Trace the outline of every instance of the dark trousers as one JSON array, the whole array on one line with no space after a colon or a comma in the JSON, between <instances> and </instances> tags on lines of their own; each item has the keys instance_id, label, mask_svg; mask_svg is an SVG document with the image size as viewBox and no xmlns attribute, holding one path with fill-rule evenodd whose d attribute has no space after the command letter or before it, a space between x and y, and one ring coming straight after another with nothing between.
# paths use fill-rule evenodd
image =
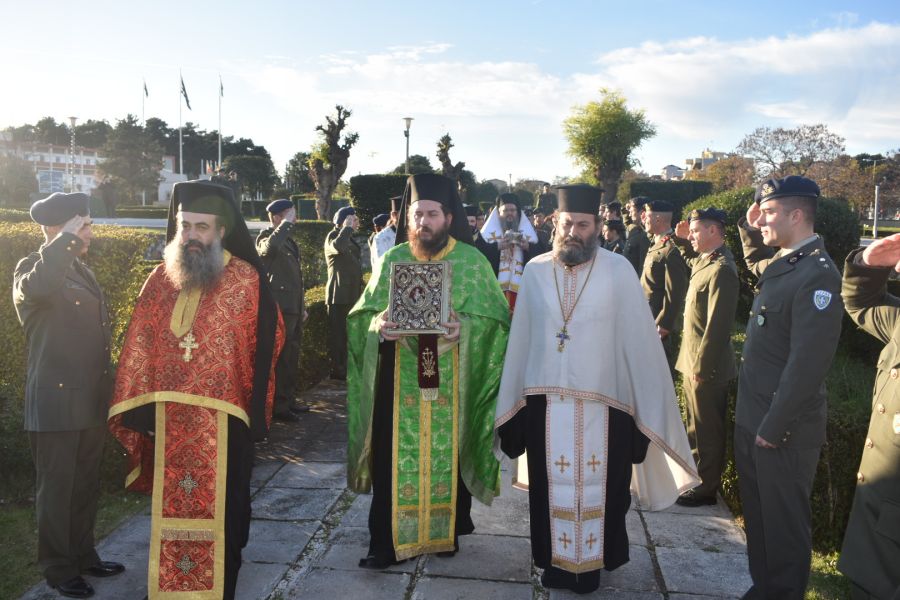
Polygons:
<instances>
[{"instance_id":1,"label":"dark trousers","mask_svg":"<svg viewBox=\"0 0 900 600\"><path fill-rule=\"evenodd\" d=\"M285 327L285 342L276 364L275 372L276 382L276 387L273 411L275 415L283 415L289 412L295 401L298 384L298 366L302 337L302 329L303 325L301 315L296 314L282 313Z\"/></svg>"},{"instance_id":2,"label":"dark trousers","mask_svg":"<svg viewBox=\"0 0 900 600\"><path fill-rule=\"evenodd\" d=\"M803 599L809 576L811 560L811 521L810 496L820 448L784 448L766 449L755 445L756 434L748 432L740 427L735 427L734 450L747 537L749 568L753 584L744 597L749 600L777 600Z\"/></svg>"},{"instance_id":3,"label":"dark trousers","mask_svg":"<svg viewBox=\"0 0 900 600\"><path fill-rule=\"evenodd\" d=\"M350 304L331 304L326 306L329 324L329 354L331 362L331 368L332 374L342 378L346 376L347 366L347 337L346 322L348 314L353 305Z\"/></svg>"},{"instance_id":4,"label":"dark trousers","mask_svg":"<svg viewBox=\"0 0 900 600\"><path fill-rule=\"evenodd\" d=\"M666 337L661 339L662 344L673 382L675 381L676 375L675 365L680 347L680 334L672 330Z\"/></svg>"},{"instance_id":5,"label":"dark trousers","mask_svg":"<svg viewBox=\"0 0 900 600\"><path fill-rule=\"evenodd\" d=\"M687 423L686 430L701 480L701 485L695 489L695 493L704 496L713 496L717 493L725 465L726 439L726 418L728 381L713 381L695 382L690 374L683 374L682 380L686 401Z\"/></svg>"},{"instance_id":6,"label":"dark trousers","mask_svg":"<svg viewBox=\"0 0 900 600\"><path fill-rule=\"evenodd\" d=\"M107 427L101 426L85 430L54 432L28 432L32 456L36 471L36 492L35 503L38 531L38 562L48 583L55 586L79 575L81 571L98 563L99 558L94 547L94 528L97 512L99 489L99 471Z\"/></svg>"},{"instance_id":7,"label":"dark trousers","mask_svg":"<svg viewBox=\"0 0 900 600\"><path fill-rule=\"evenodd\" d=\"M244 422L237 418L229 415L228 420L228 437L225 516L225 538L224 585L223 600L234 600L238 575L242 562L242 549L248 544L251 513L250 480L254 457L254 447L249 429Z\"/></svg>"}]
</instances>

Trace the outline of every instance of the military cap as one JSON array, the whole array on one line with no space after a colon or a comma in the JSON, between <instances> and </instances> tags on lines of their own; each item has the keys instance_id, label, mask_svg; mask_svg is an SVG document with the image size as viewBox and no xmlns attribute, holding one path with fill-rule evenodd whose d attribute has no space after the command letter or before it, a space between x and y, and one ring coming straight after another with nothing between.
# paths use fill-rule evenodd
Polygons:
<instances>
[{"instance_id":1,"label":"military cap","mask_svg":"<svg viewBox=\"0 0 900 600\"><path fill-rule=\"evenodd\" d=\"M281 212L294 207L292 201L285 199L277 199L267 205L266 210L268 213L275 214L281 213Z\"/></svg>"},{"instance_id":2,"label":"military cap","mask_svg":"<svg viewBox=\"0 0 900 600\"><path fill-rule=\"evenodd\" d=\"M30 213L32 219L37 223L44 226L55 226L63 224L77 215L88 216L90 199L88 195L80 192L72 193L66 193L56 192L45 198L36 202L31 206Z\"/></svg>"},{"instance_id":3,"label":"military cap","mask_svg":"<svg viewBox=\"0 0 900 600\"><path fill-rule=\"evenodd\" d=\"M545 211L540 207L535 207L532 211L532 215L542 215L542 216L546 215Z\"/></svg>"},{"instance_id":4,"label":"military cap","mask_svg":"<svg viewBox=\"0 0 900 600\"><path fill-rule=\"evenodd\" d=\"M391 217L385 213L381 213L377 215L372 219L373 225L380 227L385 227Z\"/></svg>"},{"instance_id":5,"label":"military cap","mask_svg":"<svg viewBox=\"0 0 900 600\"><path fill-rule=\"evenodd\" d=\"M224 225L227 233L231 231L238 215L234 200L233 192L229 187L220 185L203 180L176 182L173 187L172 202L177 204L179 211L217 215Z\"/></svg>"},{"instance_id":6,"label":"military cap","mask_svg":"<svg viewBox=\"0 0 900 600\"><path fill-rule=\"evenodd\" d=\"M348 206L346 206L341 208L334 214L333 221L335 225L341 227L344 221L348 216L355 215L355 208Z\"/></svg>"},{"instance_id":7,"label":"military cap","mask_svg":"<svg viewBox=\"0 0 900 600\"><path fill-rule=\"evenodd\" d=\"M481 211L478 206L469 204L465 204L464 209L467 217L477 217Z\"/></svg>"},{"instance_id":8,"label":"military cap","mask_svg":"<svg viewBox=\"0 0 900 600\"><path fill-rule=\"evenodd\" d=\"M670 202L663 200L649 200L645 203L646 209L655 212L666 213L670 213L674 212L674 206Z\"/></svg>"},{"instance_id":9,"label":"military cap","mask_svg":"<svg viewBox=\"0 0 900 600\"><path fill-rule=\"evenodd\" d=\"M708 207L704 209L696 209L692 210L689 216L689 220L711 220L719 222L724 225L727 224L727 213L723 210L718 209L714 207Z\"/></svg>"},{"instance_id":10,"label":"military cap","mask_svg":"<svg viewBox=\"0 0 900 600\"><path fill-rule=\"evenodd\" d=\"M645 196L637 196L629 199L628 203L632 204L638 208L643 208L651 200Z\"/></svg>"},{"instance_id":11,"label":"military cap","mask_svg":"<svg viewBox=\"0 0 900 600\"><path fill-rule=\"evenodd\" d=\"M606 226L610 229L617 231L621 235L625 235L626 231L623 221L616 219L611 219L606 222Z\"/></svg>"},{"instance_id":12,"label":"military cap","mask_svg":"<svg viewBox=\"0 0 900 600\"><path fill-rule=\"evenodd\" d=\"M608 211L610 210L621 213L622 207L621 203L617 201L612 201L607 204L606 207Z\"/></svg>"},{"instance_id":13,"label":"military cap","mask_svg":"<svg viewBox=\"0 0 900 600\"><path fill-rule=\"evenodd\" d=\"M559 212L582 213L597 215L603 190L597 187L584 184L576 184L572 185L557 186L558 196L558 208Z\"/></svg>"},{"instance_id":14,"label":"military cap","mask_svg":"<svg viewBox=\"0 0 900 600\"><path fill-rule=\"evenodd\" d=\"M815 199L820 196L820 188L814 181L805 177L795 175L791 175L780 179L774 178L761 183L757 188L754 198L757 205L769 200L781 197L807 197Z\"/></svg>"}]
</instances>

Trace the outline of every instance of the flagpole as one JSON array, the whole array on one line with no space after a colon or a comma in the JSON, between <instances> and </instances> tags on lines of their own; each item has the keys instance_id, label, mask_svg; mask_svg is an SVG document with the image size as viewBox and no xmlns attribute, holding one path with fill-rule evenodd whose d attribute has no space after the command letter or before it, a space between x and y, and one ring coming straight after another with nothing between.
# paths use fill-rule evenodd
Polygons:
<instances>
[{"instance_id":1,"label":"flagpole","mask_svg":"<svg viewBox=\"0 0 900 600\"><path fill-rule=\"evenodd\" d=\"M182 135L182 116L181 103L182 89L179 89L179 154L179 173L182 174L184 173L183 166L183 158ZM180 76L180 83L184 81Z\"/></svg>"},{"instance_id":2,"label":"flagpole","mask_svg":"<svg viewBox=\"0 0 900 600\"><path fill-rule=\"evenodd\" d=\"M218 165L221 169L222 159L222 123L221 119L222 113L222 101L223 91L221 79L220 75L220 91L218 101Z\"/></svg>"}]
</instances>

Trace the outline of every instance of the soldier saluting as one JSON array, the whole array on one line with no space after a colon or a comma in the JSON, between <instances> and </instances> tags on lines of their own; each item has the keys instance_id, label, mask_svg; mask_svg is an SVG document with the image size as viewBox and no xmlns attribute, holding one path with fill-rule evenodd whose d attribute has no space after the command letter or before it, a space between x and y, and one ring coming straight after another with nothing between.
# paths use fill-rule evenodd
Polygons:
<instances>
[{"instance_id":1,"label":"soldier saluting","mask_svg":"<svg viewBox=\"0 0 900 600\"><path fill-rule=\"evenodd\" d=\"M758 278L740 365L734 448L747 535L749 567L753 585L743 598L803 598L809 575L811 556L811 528L810 495L821 446L825 439L827 406L824 380L834 355L840 334L843 304L840 295L840 276L814 227L819 188L815 182L799 175L766 181L757 188L755 200L739 223L746 265Z\"/></svg>"}]
</instances>

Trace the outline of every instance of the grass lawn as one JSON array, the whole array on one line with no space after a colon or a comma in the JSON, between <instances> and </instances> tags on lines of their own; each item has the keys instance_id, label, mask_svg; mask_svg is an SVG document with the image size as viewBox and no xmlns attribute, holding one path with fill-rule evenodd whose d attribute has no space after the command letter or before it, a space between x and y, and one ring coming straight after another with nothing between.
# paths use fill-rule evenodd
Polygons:
<instances>
[{"instance_id":1,"label":"grass lawn","mask_svg":"<svg viewBox=\"0 0 900 600\"><path fill-rule=\"evenodd\" d=\"M837 552L826 554L814 551L813 556L809 583L805 596L806 600L845 600L850 598L850 580L838 571L836 566L839 556Z\"/></svg>"},{"instance_id":2,"label":"grass lawn","mask_svg":"<svg viewBox=\"0 0 900 600\"><path fill-rule=\"evenodd\" d=\"M0 539L6 540L0 547L0 598L16 599L36 583L42 580L42 574L36 563L37 547L36 525L33 504L0 504ZM122 491L118 493L101 493L95 534L98 541L106 536L128 517L145 510L149 507L149 496Z\"/></svg>"}]
</instances>

